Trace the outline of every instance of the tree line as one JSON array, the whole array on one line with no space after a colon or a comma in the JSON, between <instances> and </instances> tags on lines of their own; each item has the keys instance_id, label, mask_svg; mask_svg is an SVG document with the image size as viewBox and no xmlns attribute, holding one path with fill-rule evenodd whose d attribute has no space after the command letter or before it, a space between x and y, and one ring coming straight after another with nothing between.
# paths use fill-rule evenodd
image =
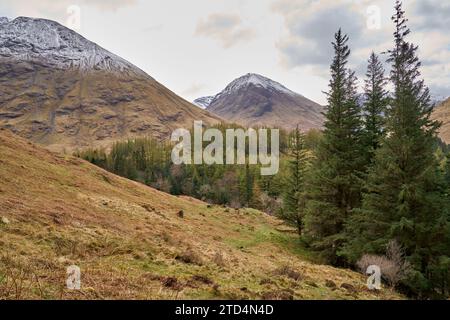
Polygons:
<instances>
[{"instance_id":1,"label":"tree line","mask_svg":"<svg viewBox=\"0 0 450 320\"><path fill-rule=\"evenodd\" d=\"M225 205L235 208L248 207L259 209L271 214L279 214L282 210L282 201L287 171L285 169L289 161L287 157L291 133L280 130L280 173L273 176L261 176L260 165L228 165L186 164L176 165L172 163L171 154L174 145L169 142L159 141L151 137L145 137L116 142L112 145L111 150L99 149L87 149L75 152L76 156L86 159L92 163L121 176L144 183L157 189L175 195L185 195L194 197L214 204ZM307 147L313 149L322 135L318 130L312 130L304 135ZM219 124L212 126L224 133L228 129L242 128L233 124ZM248 157L248 145L245 151ZM223 151L225 158L227 150Z\"/></svg>"}]
</instances>

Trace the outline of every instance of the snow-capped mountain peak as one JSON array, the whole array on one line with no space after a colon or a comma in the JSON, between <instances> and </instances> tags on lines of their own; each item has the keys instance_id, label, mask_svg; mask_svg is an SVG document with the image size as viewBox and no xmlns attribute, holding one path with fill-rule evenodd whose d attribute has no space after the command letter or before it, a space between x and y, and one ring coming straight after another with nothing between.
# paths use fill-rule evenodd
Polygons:
<instances>
[{"instance_id":1,"label":"snow-capped mountain peak","mask_svg":"<svg viewBox=\"0 0 450 320\"><path fill-rule=\"evenodd\" d=\"M219 95L224 94L229 94L237 91L241 89L241 88L245 88L251 85L263 88L270 91L277 91L293 95L298 95L279 83L261 75L253 73L249 73L236 79L229 84Z\"/></svg>"},{"instance_id":2,"label":"snow-capped mountain peak","mask_svg":"<svg viewBox=\"0 0 450 320\"><path fill-rule=\"evenodd\" d=\"M93 69L122 72L139 73L143 72L125 60L113 54L94 43L86 39L74 31L65 27L54 21L49 20L24 17L19 17L11 21L4 17L0 19L0 56L22 60L43 61L56 67L64 69L71 68L77 68L84 71Z\"/></svg>"},{"instance_id":3,"label":"snow-capped mountain peak","mask_svg":"<svg viewBox=\"0 0 450 320\"><path fill-rule=\"evenodd\" d=\"M268 78L258 74L254 73L247 73L247 74L236 79L226 86L226 88L215 96L207 96L199 98L193 101L193 103L203 109L207 109L211 105L217 100L225 96L232 95L243 89L245 90L250 89L251 86L264 89L272 93L278 92L283 94L287 94L291 96L298 96L303 97L303 96L287 88L281 84Z\"/></svg>"},{"instance_id":4,"label":"snow-capped mountain peak","mask_svg":"<svg viewBox=\"0 0 450 320\"><path fill-rule=\"evenodd\" d=\"M252 73L249 73L234 80L221 92L214 96L209 96L197 99L195 103L205 107L210 112L217 115L222 118L233 123L237 123L247 127L258 126L268 126L274 128L285 128L289 130L293 129L299 126L305 131L313 128L322 128L323 122L323 107L301 95L290 90L279 83L261 75Z\"/></svg>"}]
</instances>

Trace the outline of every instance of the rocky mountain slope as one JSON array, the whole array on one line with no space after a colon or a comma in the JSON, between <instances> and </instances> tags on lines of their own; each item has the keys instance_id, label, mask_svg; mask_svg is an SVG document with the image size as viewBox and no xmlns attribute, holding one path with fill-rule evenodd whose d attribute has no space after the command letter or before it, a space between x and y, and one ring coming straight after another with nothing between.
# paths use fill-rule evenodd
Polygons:
<instances>
[{"instance_id":1,"label":"rocky mountain slope","mask_svg":"<svg viewBox=\"0 0 450 320\"><path fill-rule=\"evenodd\" d=\"M196 107L175 94L129 62L111 53L73 31L53 21L20 17L10 22L4 18L0 20L0 126L9 128L22 136L57 150L79 148L91 146L107 146L114 140L137 136L151 135L160 138L167 137L171 131L179 127L191 128L194 120L202 120L207 124L219 122L218 118Z\"/></svg>"},{"instance_id":2,"label":"rocky mountain slope","mask_svg":"<svg viewBox=\"0 0 450 320\"><path fill-rule=\"evenodd\" d=\"M433 119L441 121L442 123L439 134L441 139L448 144L450 144L450 98L448 98L442 102L437 106L435 108L432 114Z\"/></svg>"},{"instance_id":3,"label":"rocky mountain slope","mask_svg":"<svg viewBox=\"0 0 450 320\"><path fill-rule=\"evenodd\" d=\"M213 97L206 97L195 100L195 103L206 107L207 110L229 121L238 123L247 126L256 126L261 125L288 129L292 129L299 125L302 130L308 130L314 128L321 129L324 119L322 113L323 107L299 94L288 89L279 83L257 74L249 73L233 81L221 92Z\"/></svg>"},{"instance_id":4,"label":"rocky mountain slope","mask_svg":"<svg viewBox=\"0 0 450 320\"><path fill-rule=\"evenodd\" d=\"M255 210L247 209L235 210L214 206L189 198L172 196L114 175L78 158L51 152L4 130L0 130L0 299L201 299L396 299L401 297L387 288L375 293L366 288L366 277L352 271L321 265L298 243L296 234L278 220ZM77 265L81 271L81 291L66 289L67 269L69 265Z\"/></svg>"}]
</instances>

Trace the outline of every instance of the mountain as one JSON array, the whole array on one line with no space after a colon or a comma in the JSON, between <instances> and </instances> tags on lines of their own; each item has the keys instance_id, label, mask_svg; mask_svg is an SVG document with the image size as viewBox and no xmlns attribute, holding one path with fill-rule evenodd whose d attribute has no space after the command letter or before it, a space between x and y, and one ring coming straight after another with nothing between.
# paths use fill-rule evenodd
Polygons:
<instances>
[{"instance_id":1,"label":"mountain","mask_svg":"<svg viewBox=\"0 0 450 320\"><path fill-rule=\"evenodd\" d=\"M4 130L0 130L0 299L238 299L397 299L402 297L388 288L373 293L366 288L366 276L352 271L318 264L300 246L296 233L277 219L252 209L236 210L213 206L192 198L171 196L141 184L116 176L78 158L52 152ZM72 265L79 266L81 273L81 290L66 290L67 268Z\"/></svg>"},{"instance_id":2,"label":"mountain","mask_svg":"<svg viewBox=\"0 0 450 320\"><path fill-rule=\"evenodd\" d=\"M214 96L205 96L207 97L202 97L197 99L193 101L194 104L203 109L205 109L210 105L214 98Z\"/></svg>"},{"instance_id":3,"label":"mountain","mask_svg":"<svg viewBox=\"0 0 450 320\"><path fill-rule=\"evenodd\" d=\"M2 18L0 22L0 126L8 128L20 135L56 150L80 148L94 146L107 146L117 139L150 135L160 138L166 137L175 129L179 127L191 128L194 120L202 120L207 124L217 123L221 119L196 107L175 94L138 68L127 61L111 53L73 31L53 21L23 17L19 17L12 21Z\"/></svg>"},{"instance_id":4,"label":"mountain","mask_svg":"<svg viewBox=\"0 0 450 320\"><path fill-rule=\"evenodd\" d=\"M439 135L442 140L448 144L450 144L450 97L443 101L434 108L432 115L432 119L441 121L442 122L442 126L441 126Z\"/></svg>"},{"instance_id":5,"label":"mountain","mask_svg":"<svg viewBox=\"0 0 450 320\"><path fill-rule=\"evenodd\" d=\"M318 104L288 89L279 83L258 74L249 73L233 81L221 92L216 95L212 98L208 97L197 99L207 110L231 122L235 122L247 126L256 126L261 125L288 129L292 129L299 125L302 130L308 130L314 128L321 129L324 119L321 113L324 108Z\"/></svg>"}]
</instances>

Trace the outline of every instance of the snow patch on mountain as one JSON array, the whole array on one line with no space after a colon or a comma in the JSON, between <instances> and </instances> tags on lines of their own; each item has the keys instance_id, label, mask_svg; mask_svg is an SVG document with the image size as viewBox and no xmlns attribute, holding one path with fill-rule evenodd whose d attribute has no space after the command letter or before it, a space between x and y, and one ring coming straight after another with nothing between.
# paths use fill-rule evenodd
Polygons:
<instances>
[{"instance_id":1,"label":"snow patch on mountain","mask_svg":"<svg viewBox=\"0 0 450 320\"><path fill-rule=\"evenodd\" d=\"M84 71L94 70L101 70L139 74L145 74L144 72L127 61L102 48L96 44L86 39L74 31L65 27L54 21L43 19L39 19L24 17L19 17L11 21L4 17L0 19L0 58L4 57L24 61L40 61L58 68L66 69L71 68L77 68Z\"/></svg>"},{"instance_id":2,"label":"snow patch on mountain","mask_svg":"<svg viewBox=\"0 0 450 320\"><path fill-rule=\"evenodd\" d=\"M294 96L303 96L287 88L281 84L268 78L258 74L253 73L249 73L245 75L236 79L226 86L226 88L215 96L207 96L199 98L193 101L194 104L203 109L207 109L211 105L218 99L226 95L230 95L235 93L242 89L247 89L251 86L259 87L267 90L272 93L277 92Z\"/></svg>"},{"instance_id":3,"label":"snow patch on mountain","mask_svg":"<svg viewBox=\"0 0 450 320\"><path fill-rule=\"evenodd\" d=\"M215 98L215 96L205 96L207 97L202 97L195 100L193 102L195 105L203 109L206 109L212 102Z\"/></svg>"},{"instance_id":4,"label":"snow patch on mountain","mask_svg":"<svg viewBox=\"0 0 450 320\"><path fill-rule=\"evenodd\" d=\"M253 73L249 73L233 81L220 93L215 97L217 98L222 95L231 94L243 88L246 88L251 85L263 88L272 92L280 92L292 95L298 95L298 94L290 90L284 86L279 83L261 75Z\"/></svg>"}]
</instances>

